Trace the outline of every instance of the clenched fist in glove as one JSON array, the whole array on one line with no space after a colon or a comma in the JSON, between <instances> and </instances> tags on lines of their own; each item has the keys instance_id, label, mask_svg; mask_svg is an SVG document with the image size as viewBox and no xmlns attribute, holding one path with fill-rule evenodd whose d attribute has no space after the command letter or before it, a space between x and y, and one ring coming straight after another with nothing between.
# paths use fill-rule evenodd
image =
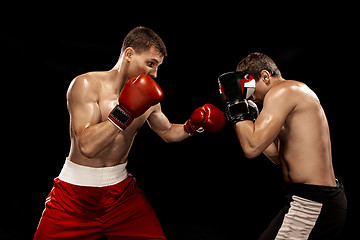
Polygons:
<instances>
[{"instance_id":1,"label":"clenched fist in glove","mask_svg":"<svg viewBox=\"0 0 360 240\"><path fill-rule=\"evenodd\" d=\"M137 77L130 79L124 86L119 96L119 103L110 113L108 118L111 122L121 130L125 130L132 122L136 118L143 114L150 107L158 103L163 99L164 95L161 89L155 81L148 75L142 74Z\"/></svg>"},{"instance_id":2,"label":"clenched fist in glove","mask_svg":"<svg viewBox=\"0 0 360 240\"><path fill-rule=\"evenodd\" d=\"M240 121L249 120L254 121L258 114L257 105L250 100L248 100L254 92L255 88L255 79L250 75L239 71L234 72L230 72L222 74L218 79L220 93L223 101L226 105L225 109L225 113L228 120L234 124Z\"/></svg>"},{"instance_id":3,"label":"clenched fist in glove","mask_svg":"<svg viewBox=\"0 0 360 240\"><path fill-rule=\"evenodd\" d=\"M213 133L220 132L218 131L222 130L225 125L226 121L225 117L222 111L220 110L215 106L211 104L208 103L203 106L197 109L191 114L190 118L184 125L184 129L186 133L192 136L193 135L200 132L207 131Z\"/></svg>"}]
</instances>

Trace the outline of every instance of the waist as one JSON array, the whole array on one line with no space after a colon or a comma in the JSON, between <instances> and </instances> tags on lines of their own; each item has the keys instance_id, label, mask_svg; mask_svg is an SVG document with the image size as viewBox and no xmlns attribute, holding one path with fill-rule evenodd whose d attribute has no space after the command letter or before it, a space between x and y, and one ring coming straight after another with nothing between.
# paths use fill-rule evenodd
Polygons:
<instances>
[{"instance_id":1,"label":"waist","mask_svg":"<svg viewBox=\"0 0 360 240\"><path fill-rule=\"evenodd\" d=\"M95 187L99 187L110 186L118 183L124 180L128 177L128 173L126 169L127 162L113 166L109 167L95 168L81 165L74 163L67 159L66 159L63 167L58 177L62 181L75 185L82 186Z\"/></svg>"},{"instance_id":2,"label":"waist","mask_svg":"<svg viewBox=\"0 0 360 240\"><path fill-rule=\"evenodd\" d=\"M325 204L337 205L339 207L346 208L347 204L346 195L345 197L344 187L340 179L336 179L336 186L334 187L329 186L313 185L308 184L296 183L287 184L284 189L285 191L285 198L290 199L292 195L296 195L310 200Z\"/></svg>"}]
</instances>

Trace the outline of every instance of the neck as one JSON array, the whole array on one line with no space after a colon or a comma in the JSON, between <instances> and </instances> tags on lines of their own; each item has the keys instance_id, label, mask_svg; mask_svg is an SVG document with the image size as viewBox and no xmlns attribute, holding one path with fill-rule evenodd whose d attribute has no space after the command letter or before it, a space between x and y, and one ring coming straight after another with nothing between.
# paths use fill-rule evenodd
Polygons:
<instances>
[{"instance_id":1,"label":"neck","mask_svg":"<svg viewBox=\"0 0 360 240\"><path fill-rule=\"evenodd\" d=\"M110 71L113 75L112 79L113 81L114 92L118 94L119 94L122 88L125 84L127 80L126 71L124 68L123 59L121 55L117 63L116 64Z\"/></svg>"},{"instance_id":2,"label":"neck","mask_svg":"<svg viewBox=\"0 0 360 240\"><path fill-rule=\"evenodd\" d=\"M276 77L278 78L274 78L274 82L273 85L275 86L285 82L286 80L281 77Z\"/></svg>"}]
</instances>

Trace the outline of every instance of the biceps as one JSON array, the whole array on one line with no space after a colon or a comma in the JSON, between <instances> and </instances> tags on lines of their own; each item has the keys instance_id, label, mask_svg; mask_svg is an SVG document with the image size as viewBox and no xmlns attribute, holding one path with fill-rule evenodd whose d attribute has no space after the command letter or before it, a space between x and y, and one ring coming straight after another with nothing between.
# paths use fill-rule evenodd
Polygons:
<instances>
[{"instance_id":1,"label":"biceps","mask_svg":"<svg viewBox=\"0 0 360 240\"><path fill-rule=\"evenodd\" d=\"M80 135L85 129L91 126L100 122L101 122L101 115L98 104L96 102L92 102L90 103L78 105L79 104L73 104L70 108L71 123L76 135Z\"/></svg>"},{"instance_id":2,"label":"biceps","mask_svg":"<svg viewBox=\"0 0 360 240\"><path fill-rule=\"evenodd\" d=\"M277 137L284 123L285 119L285 118L278 114L270 114L265 111L260 114L258 119L255 122L254 134L255 142L262 146L260 147L263 149L267 148Z\"/></svg>"},{"instance_id":3,"label":"biceps","mask_svg":"<svg viewBox=\"0 0 360 240\"><path fill-rule=\"evenodd\" d=\"M171 124L166 116L160 111L155 111L157 112L153 112L149 117L147 121L151 129L158 134L160 134L170 129L171 128Z\"/></svg>"}]
</instances>

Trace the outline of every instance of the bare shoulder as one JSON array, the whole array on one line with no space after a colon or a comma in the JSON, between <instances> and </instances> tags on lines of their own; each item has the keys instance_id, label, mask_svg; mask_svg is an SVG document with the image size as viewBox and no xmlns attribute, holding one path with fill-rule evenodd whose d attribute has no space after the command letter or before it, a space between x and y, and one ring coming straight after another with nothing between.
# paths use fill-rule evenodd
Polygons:
<instances>
[{"instance_id":1,"label":"bare shoulder","mask_svg":"<svg viewBox=\"0 0 360 240\"><path fill-rule=\"evenodd\" d=\"M273 87L274 88L270 89L264 100L264 107L266 106L269 111L277 112L282 111L287 114L296 110L298 112L301 110L308 110L317 108L320 104L319 100L314 92L305 84L301 82L290 80L285 81L285 82Z\"/></svg>"},{"instance_id":2,"label":"bare shoulder","mask_svg":"<svg viewBox=\"0 0 360 240\"><path fill-rule=\"evenodd\" d=\"M304 84L297 81L287 80L271 88L266 95L264 99L264 103L263 104L264 108L270 112L276 112L277 114L280 112L286 115L294 110L304 98L303 93L304 92L303 88L311 90Z\"/></svg>"},{"instance_id":3,"label":"bare shoulder","mask_svg":"<svg viewBox=\"0 0 360 240\"><path fill-rule=\"evenodd\" d=\"M268 94L265 96L271 99L281 98L285 98L289 100L290 102L291 100L298 101L304 101L307 99L318 99L315 93L305 84L301 82L292 80L287 80L285 82L273 87L273 88L269 90Z\"/></svg>"},{"instance_id":4,"label":"bare shoulder","mask_svg":"<svg viewBox=\"0 0 360 240\"><path fill-rule=\"evenodd\" d=\"M100 85L100 81L99 74L96 72L90 72L78 76L73 79L69 86L67 93L67 99L68 101L77 100L86 100L93 99L98 97L98 93L97 93Z\"/></svg>"}]
</instances>

